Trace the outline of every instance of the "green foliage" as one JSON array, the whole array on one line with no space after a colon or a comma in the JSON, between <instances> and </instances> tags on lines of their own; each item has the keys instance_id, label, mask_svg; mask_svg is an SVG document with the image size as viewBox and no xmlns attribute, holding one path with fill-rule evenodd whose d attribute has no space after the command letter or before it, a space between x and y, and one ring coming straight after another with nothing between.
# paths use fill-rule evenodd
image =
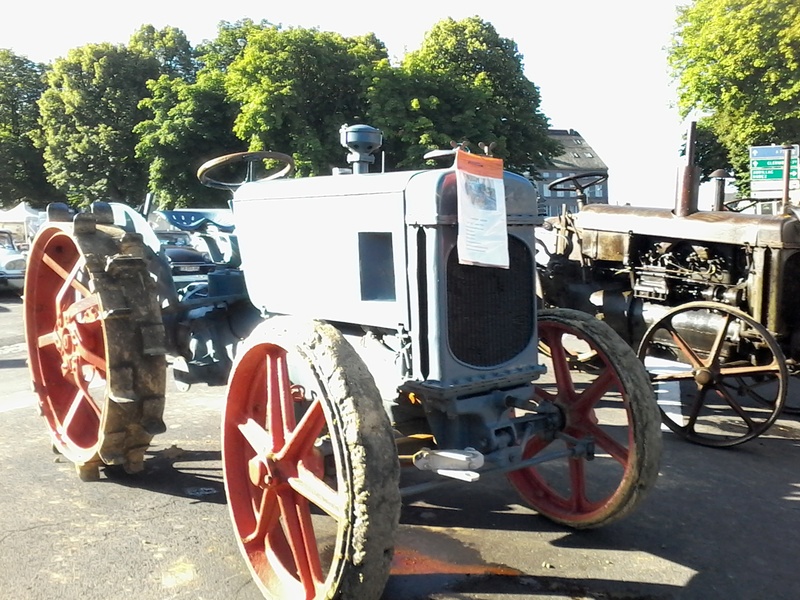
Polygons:
<instances>
[{"instance_id":1,"label":"green foliage","mask_svg":"<svg viewBox=\"0 0 800 600\"><path fill-rule=\"evenodd\" d=\"M43 80L44 66L33 62L8 50L0 49L0 208L12 207L22 200L40 208L50 201L64 198L45 180L42 153L35 148L31 137L38 128L38 107L36 103L44 88Z\"/></svg>"},{"instance_id":2,"label":"green foliage","mask_svg":"<svg viewBox=\"0 0 800 600\"><path fill-rule=\"evenodd\" d=\"M186 37L183 31L173 27L166 27L160 30L151 25L144 25L132 35L129 41L128 49L146 56L151 56L157 60L160 66L159 70L161 74L191 82L195 80L198 68L198 62L195 56L195 51Z\"/></svg>"},{"instance_id":3,"label":"green foliage","mask_svg":"<svg viewBox=\"0 0 800 600\"><path fill-rule=\"evenodd\" d=\"M221 21L218 26L217 37L213 40L204 42L198 46L197 52L204 71L211 72L225 73L230 65L239 55L246 46L248 38L256 32L264 29L273 27L270 23L264 20L257 23L248 18L231 23L226 21Z\"/></svg>"},{"instance_id":4,"label":"green foliage","mask_svg":"<svg viewBox=\"0 0 800 600\"><path fill-rule=\"evenodd\" d=\"M146 190L147 168L135 155L136 137L132 129L143 118L138 103L148 94L147 81L158 77L159 65L155 58L118 46L99 44L85 46L71 50L66 58L56 60L47 77L48 88L39 99L41 132L38 144L44 149L45 167L50 181L68 196L72 203L85 205L95 200L117 201L136 205L143 200Z\"/></svg>"},{"instance_id":5,"label":"green foliage","mask_svg":"<svg viewBox=\"0 0 800 600\"><path fill-rule=\"evenodd\" d=\"M547 137L548 120L539 110L540 97L538 88L524 76L522 58L514 41L499 36L493 26L476 16L459 21L446 19L436 24L426 36L420 49L406 55L398 72L392 75L382 71L383 80L375 83L371 98L376 122L388 132L387 146L398 146L401 153L399 164L406 167L423 166L423 154L430 149L447 147L450 141L469 141L475 151L479 142L496 144L493 154L504 159L508 169L534 172L536 166L545 166L547 158L559 152L558 145Z\"/></svg>"},{"instance_id":6,"label":"green foliage","mask_svg":"<svg viewBox=\"0 0 800 600\"><path fill-rule=\"evenodd\" d=\"M195 174L204 161L230 152L244 150L241 143L231 131L236 112L236 106L227 101L220 77L201 76L195 84L163 75L148 85L152 95L142 101L141 107L152 116L138 124L133 131L141 138L136 148L137 157L149 163L149 190L155 194L160 208L169 208L199 206L224 206L229 196L223 191L201 186Z\"/></svg>"},{"instance_id":7,"label":"green foliage","mask_svg":"<svg viewBox=\"0 0 800 600\"><path fill-rule=\"evenodd\" d=\"M696 0L680 10L670 52L670 63L679 85L679 106L685 115L693 111L709 114L704 121L727 151L729 159L735 170L740 194L749 190L748 146L799 141L800 137L800 5L794 0Z\"/></svg>"},{"instance_id":8,"label":"green foliage","mask_svg":"<svg viewBox=\"0 0 800 600\"><path fill-rule=\"evenodd\" d=\"M149 188L154 194L161 209L197 206L224 206L230 196L227 192L202 186L196 176L197 169L207 160L229 153L245 150L245 146L233 132L234 121L239 111L239 105L228 98L224 85L226 71L247 44L248 35L270 26L267 22L255 23L248 19L234 23L220 22L216 39L200 45L195 52L199 69L195 82L164 76L148 84L152 96L144 99L140 105L148 117L133 129L140 139L136 148L137 156L149 164Z\"/></svg>"},{"instance_id":9,"label":"green foliage","mask_svg":"<svg viewBox=\"0 0 800 600\"><path fill-rule=\"evenodd\" d=\"M55 61L42 81L43 67L0 54L0 199L65 196L76 205L102 199L139 204L147 191L154 192L161 207L218 206L228 199L227 193L202 187L196 179L197 168L209 158L244 150L273 150L293 154L299 175L329 174L332 167L345 165L346 151L339 145L339 128L344 124L368 123L383 130L388 168L423 168L425 151L449 146L451 141L468 141L475 152L478 142L496 142L495 152L512 169L531 172L559 149L547 136L547 120L539 109L539 90L523 76L522 59L513 41L500 37L490 24L476 17L456 22L450 18L435 25L420 48L395 66L390 63L384 44L372 34L349 38L315 29L284 28L262 21L220 22L216 38L193 48L181 30L144 25L132 34L128 46L104 44L84 46ZM10 91L25 88L20 102Z\"/></svg>"},{"instance_id":10,"label":"green foliage","mask_svg":"<svg viewBox=\"0 0 800 600\"><path fill-rule=\"evenodd\" d=\"M342 124L364 120L366 109L363 82L371 78L372 65L387 58L385 47L373 36L347 39L338 34L313 29L269 27L251 33L243 50L230 66L225 80L229 96L242 106L234 128L239 138L247 142L250 150L274 150L293 154L298 175L328 174L342 152L338 142L338 130Z\"/></svg>"}]
</instances>

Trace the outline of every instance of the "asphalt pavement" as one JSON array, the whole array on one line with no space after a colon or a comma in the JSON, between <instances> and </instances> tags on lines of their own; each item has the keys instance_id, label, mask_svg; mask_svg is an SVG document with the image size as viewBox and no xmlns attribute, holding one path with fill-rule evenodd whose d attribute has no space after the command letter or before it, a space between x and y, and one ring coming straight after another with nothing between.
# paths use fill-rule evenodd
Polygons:
<instances>
[{"instance_id":1,"label":"asphalt pavement","mask_svg":"<svg viewBox=\"0 0 800 600\"><path fill-rule=\"evenodd\" d=\"M664 455L656 488L634 514L605 528L577 532L553 524L521 505L504 478L493 478L439 489L404 503L393 571L383 600L660 599L794 599L800 597L800 419L785 416L760 438L729 450L705 449L664 433ZM47 431L30 392L22 337L21 303L13 297L0 296L0 423L4 435L0 436L0 600L90 600L132 598L139 600L261 600L235 545L223 491L219 435L224 389L196 385L183 394L170 387L165 418L169 431L156 437L148 454L145 474L80 482L71 464L51 452Z\"/></svg>"}]
</instances>

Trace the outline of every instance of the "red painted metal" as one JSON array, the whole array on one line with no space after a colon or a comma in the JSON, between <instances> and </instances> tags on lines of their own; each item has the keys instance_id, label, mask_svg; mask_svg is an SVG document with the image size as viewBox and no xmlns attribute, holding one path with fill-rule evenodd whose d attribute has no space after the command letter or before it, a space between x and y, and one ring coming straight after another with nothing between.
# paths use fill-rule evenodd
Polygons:
<instances>
[{"instance_id":1,"label":"red painted metal","mask_svg":"<svg viewBox=\"0 0 800 600\"><path fill-rule=\"evenodd\" d=\"M593 439L595 456L590 460L587 456L579 455L508 473L509 479L523 497L540 512L557 521L580 527L602 521L625 504L634 475L631 450L634 446L634 431L630 400L623 384L603 348L579 330L567 324L544 320L538 323L540 341L549 348L555 384L537 384L536 395L539 401L550 402L560 409L564 421L563 434L577 440ZM527 443L523 454L525 459L576 445L567 438L550 438L537 436ZM592 358L576 369L576 356L573 347L577 340L583 346L581 354Z\"/></svg>"},{"instance_id":2,"label":"red painted metal","mask_svg":"<svg viewBox=\"0 0 800 600\"><path fill-rule=\"evenodd\" d=\"M298 422L295 416L295 406L299 397L298 388L289 382L285 349L265 343L249 352L237 366L232 375L223 424L223 457L230 511L239 536L240 548L259 586L268 598L277 595L275 590L284 590L282 597L314 599L323 586L326 575L312 518L312 506L324 507L334 515L337 527L344 527L342 499L322 481L324 475L323 458L315 443L327 427L320 399L313 401Z\"/></svg>"}]
</instances>

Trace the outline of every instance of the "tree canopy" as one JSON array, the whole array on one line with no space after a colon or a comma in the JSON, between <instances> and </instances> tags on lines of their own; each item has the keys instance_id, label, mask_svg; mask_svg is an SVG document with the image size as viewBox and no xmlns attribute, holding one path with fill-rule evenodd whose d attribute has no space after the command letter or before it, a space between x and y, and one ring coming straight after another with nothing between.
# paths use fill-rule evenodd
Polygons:
<instances>
[{"instance_id":1,"label":"tree canopy","mask_svg":"<svg viewBox=\"0 0 800 600\"><path fill-rule=\"evenodd\" d=\"M151 56L157 60L160 66L159 70L161 74L187 81L194 81L199 66L196 57L196 52L182 30L172 27L166 27L160 30L151 25L144 25L131 36L127 47L132 51Z\"/></svg>"},{"instance_id":2,"label":"tree canopy","mask_svg":"<svg viewBox=\"0 0 800 600\"><path fill-rule=\"evenodd\" d=\"M39 113L37 101L45 89L43 80L44 66L33 62L6 49L0 49L0 207L10 207L23 200L41 208L45 202L64 199L46 180L41 152L34 145L32 137L38 129L37 121Z\"/></svg>"},{"instance_id":3,"label":"tree canopy","mask_svg":"<svg viewBox=\"0 0 800 600\"><path fill-rule=\"evenodd\" d=\"M669 54L670 63L678 83L679 105L685 116L694 110L703 115L704 126L713 133L725 149L736 172L740 192L749 188L748 146L790 142L795 143L800 140L800 5L794 0L695 0L680 10Z\"/></svg>"},{"instance_id":4,"label":"tree canopy","mask_svg":"<svg viewBox=\"0 0 800 600\"><path fill-rule=\"evenodd\" d=\"M546 166L546 159L559 151L558 145L547 136L548 120L540 110L540 97L538 88L524 76L522 58L514 41L500 36L492 25L476 16L458 21L448 18L437 23L426 35L420 49L410 53L403 59L401 71L410 84L410 90L423 92L412 97L407 107L409 120L417 125L415 133L419 150L434 143L441 147L451 140L496 143L495 154L505 160L508 168L519 171L532 171L538 166ZM398 123L398 129L402 129L403 123Z\"/></svg>"},{"instance_id":5,"label":"tree canopy","mask_svg":"<svg viewBox=\"0 0 800 600\"><path fill-rule=\"evenodd\" d=\"M492 25L476 17L458 21L449 18L435 25L418 50L407 55L398 66L390 63L385 45L372 33L351 37L316 29L277 26L265 21L220 22L216 37L193 48L181 30L144 25L133 33L127 45L91 44L74 49L48 66L36 65L7 53L0 56L0 197L51 199L60 195L77 207L99 199L140 204L148 191L155 193L160 207L219 205L227 200L226 193L201 187L194 176L199 165L213 156L245 150L272 150L292 154L300 176L330 173L333 166L345 166L346 151L339 144L340 126L367 123L384 132L385 165L389 170L424 167L426 151L449 146L451 141L468 142L474 152L478 142L495 143L494 152L513 170L532 172L560 149L547 136L548 119L541 113L539 89L523 75L522 57L513 41L500 36ZM12 92L23 88L25 101L14 104Z\"/></svg>"},{"instance_id":6,"label":"tree canopy","mask_svg":"<svg viewBox=\"0 0 800 600\"><path fill-rule=\"evenodd\" d=\"M311 29L296 28L282 29L274 25L251 33L247 44L227 70L226 88L231 98L242 106L234 127L235 133L248 144L250 150L276 150L293 154L298 175L329 173L333 162L341 153L338 141L338 130L343 123L365 120L367 109L362 81L369 77L370 65L387 57L386 48L372 35L359 38L345 38L338 34Z\"/></svg>"},{"instance_id":7,"label":"tree canopy","mask_svg":"<svg viewBox=\"0 0 800 600\"><path fill-rule=\"evenodd\" d=\"M124 47L107 44L92 44L71 50L66 58L56 60L47 77L48 87L39 100L41 132L38 143L44 150L45 167L50 181L68 196L74 204L85 205L95 200L118 201L134 204L143 201L147 184L147 167L135 157L136 137L133 130L142 117L138 103L148 94L147 81L159 77L159 62L153 57Z\"/></svg>"}]
</instances>

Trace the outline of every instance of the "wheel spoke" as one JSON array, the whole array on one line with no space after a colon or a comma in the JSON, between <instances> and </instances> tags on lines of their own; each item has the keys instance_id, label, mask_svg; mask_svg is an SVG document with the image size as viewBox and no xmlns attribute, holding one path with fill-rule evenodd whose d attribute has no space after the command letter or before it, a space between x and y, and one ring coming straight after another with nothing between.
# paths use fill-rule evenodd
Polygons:
<instances>
[{"instance_id":1,"label":"wheel spoke","mask_svg":"<svg viewBox=\"0 0 800 600\"><path fill-rule=\"evenodd\" d=\"M66 433L77 414L79 409L84 402L100 417L101 411L89 394L87 389L83 386L79 385L75 394L69 404L69 407L61 421L61 427L62 433Z\"/></svg>"},{"instance_id":2,"label":"wheel spoke","mask_svg":"<svg viewBox=\"0 0 800 600\"><path fill-rule=\"evenodd\" d=\"M246 441L255 452L257 456L266 456L271 453L273 442L272 436L264 428L250 417L246 422L238 425L238 429Z\"/></svg>"},{"instance_id":3,"label":"wheel spoke","mask_svg":"<svg viewBox=\"0 0 800 600\"><path fill-rule=\"evenodd\" d=\"M582 513L587 511L586 483L585 462L582 457L574 457L569 459L571 495L569 502L572 510L577 513Z\"/></svg>"},{"instance_id":4,"label":"wheel spoke","mask_svg":"<svg viewBox=\"0 0 800 600\"><path fill-rule=\"evenodd\" d=\"M670 335L678 348L680 349L689 360L691 365L696 368L700 368L705 366L704 362L700 359L691 347L676 330L673 326L671 321L663 325Z\"/></svg>"},{"instance_id":5,"label":"wheel spoke","mask_svg":"<svg viewBox=\"0 0 800 600\"><path fill-rule=\"evenodd\" d=\"M85 299L94 295L84 284L76 278L84 266L84 262L80 256L68 272L59 264L48 255L44 254L44 260L45 264L55 271L64 282L55 297L58 304L64 301L70 291L76 292Z\"/></svg>"},{"instance_id":6,"label":"wheel spoke","mask_svg":"<svg viewBox=\"0 0 800 600\"><path fill-rule=\"evenodd\" d=\"M612 369L606 367L590 385L577 396L574 406L576 411L582 414L586 414L590 410L617 384L617 379Z\"/></svg>"},{"instance_id":7,"label":"wheel spoke","mask_svg":"<svg viewBox=\"0 0 800 600\"><path fill-rule=\"evenodd\" d=\"M287 540L302 584L308 598L313 598L317 581L321 581L321 564L308 503L304 498L287 487L282 487L278 492L278 497Z\"/></svg>"},{"instance_id":8,"label":"wheel spoke","mask_svg":"<svg viewBox=\"0 0 800 600\"><path fill-rule=\"evenodd\" d=\"M99 356L89 350L82 344L78 346L78 354L83 361L84 361L100 372L105 373L107 372L106 362L104 357Z\"/></svg>"},{"instance_id":9,"label":"wheel spoke","mask_svg":"<svg viewBox=\"0 0 800 600\"><path fill-rule=\"evenodd\" d=\"M320 399L315 399L302 418L300 422L277 455L277 460L289 462L295 464L312 451L315 442L320 435L325 424L325 418Z\"/></svg>"},{"instance_id":10,"label":"wheel spoke","mask_svg":"<svg viewBox=\"0 0 800 600\"><path fill-rule=\"evenodd\" d=\"M557 395L558 389L555 385L555 392L546 389L544 385L535 385L534 395L538 400L546 402L555 402L557 399Z\"/></svg>"},{"instance_id":11,"label":"wheel spoke","mask_svg":"<svg viewBox=\"0 0 800 600\"><path fill-rule=\"evenodd\" d=\"M628 465L629 457L629 449L607 434L607 432L597 425L592 424L587 431L593 437L595 444L604 450L619 463L624 466Z\"/></svg>"},{"instance_id":12,"label":"wheel spoke","mask_svg":"<svg viewBox=\"0 0 800 600\"><path fill-rule=\"evenodd\" d=\"M575 392L566 351L563 345L563 338L561 333L553 330L545 330L544 334L546 342L551 351L551 359L558 388L559 396L564 396L571 400L574 396Z\"/></svg>"},{"instance_id":13,"label":"wheel spoke","mask_svg":"<svg viewBox=\"0 0 800 600\"><path fill-rule=\"evenodd\" d=\"M724 340L733 317L730 313L725 313L725 322L723 326L719 328L717 335L709 351L708 357L705 366L710 366L715 364L719 364L720 353L722 348L722 343Z\"/></svg>"},{"instance_id":14,"label":"wheel spoke","mask_svg":"<svg viewBox=\"0 0 800 600\"><path fill-rule=\"evenodd\" d=\"M750 365L743 366L725 367L724 366L720 368L720 376L724 377L735 376L745 376L761 374L776 374L780 372L781 368L777 361L774 361L767 365L754 366Z\"/></svg>"},{"instance_id":15,"label":"wheel spoke","mask_svg":"<svg viewBox=\"0 0 800 600\"><path fill-rule=\"evenodd\" d=\"M95 401L90 392L88 385L89 382L83 378L82 373L73 373L82 394L82 398L96 414L99 418L102 414L101 408Z\"/></svg>"},{"instance_id":16,"label":"wheel spoke","mask_svg":"<svg viewBox=\"0 0 800 600\"><path fill-rule=\"evenodd\" d=\"M95 295L90 295L74 301L63 313L66 322L75 320L78 315L87 311L98 308L98 301Z\"/></svg>"},{"instance_id":17,"label":"wheel spoke","mask_svg":"<svg viewBox=\"0 0 800 600\"><path fill-rule=\"evenodd\" d=\"M52 331L45 334L38 336L37 341L37 348L44 348L48 346L56 344L59 338L57 331Z\"/></svg>"},{"instance_id":18,"label":"wheel spoke","mask_svg":"<svg viewBox=\"0 0 800 600\"><path fill-rule=\"evenodd\" d=\"M300 463L297 476L288 479L289 485L299 494L303 496L338 522L342 522L346 519L344 498L335 490Z\"/></svg>"},{"instance_id":19,"label":"wheel spoke","mask_svg":"<svg viewBox=\"0 0 800 600\"><path fill-rule=\"evenodd\" d=\"M272 434L273 444L271 451L277 452L283 448L286 442L286 434L292 431L295 425L294 406L294 401L291 390L286 361L286 352L283 348L272 347L266 357L267 405L267 423Z\"/></svg>"},{"instance_id":20,"label":"wheel spoke","mask_svg":"<svg viewBox=\"0 0 800 600\"><path fill-rule=\"evenodd\" d=\"M684 371L659 374L655 374L651 371L650 379L652 383L662 383L666 382L694 380L695 378L695 373L691 370Z\"/></svg>"},{"instance_id":21,"label":"wheel spoke","mask_svg":"<svg viewBox=\"0 0 800 600\"><path fill-rule=\"evenodd\" d=\"M750 432L755 430L756 425L748 413L742 408L741 404L734 399L729 392L726 386L717 386L715 389L740 418L747 424L748 430Z\"/></svg>"},{"instance_id":22,"label":"wheel spoke","mask_svg":"<svg viewBox=\"0 0 800 600\"><path fill-rule=\"evenodd\" d=\"M249 544L255 541L263 540L269 532L277 525L280 512L277 501L277 496L272 488L263 489L258 507L255 513L256 520L253 531L241 538L244 544Z\"/></svg>"},{"instance_id":23,"label":"wheel spoke","mask_svg":"<svg viewBox=\"0 0 800 600\"><path fill-rule=\"evenodd\" d=\"M698 389L698 393L695 398L693 403L690 406L690 410L684 428L688 431L694 431L697 420L704 402L705 395L707 394L708 388Z\"/></svg>"}]
</instances>

